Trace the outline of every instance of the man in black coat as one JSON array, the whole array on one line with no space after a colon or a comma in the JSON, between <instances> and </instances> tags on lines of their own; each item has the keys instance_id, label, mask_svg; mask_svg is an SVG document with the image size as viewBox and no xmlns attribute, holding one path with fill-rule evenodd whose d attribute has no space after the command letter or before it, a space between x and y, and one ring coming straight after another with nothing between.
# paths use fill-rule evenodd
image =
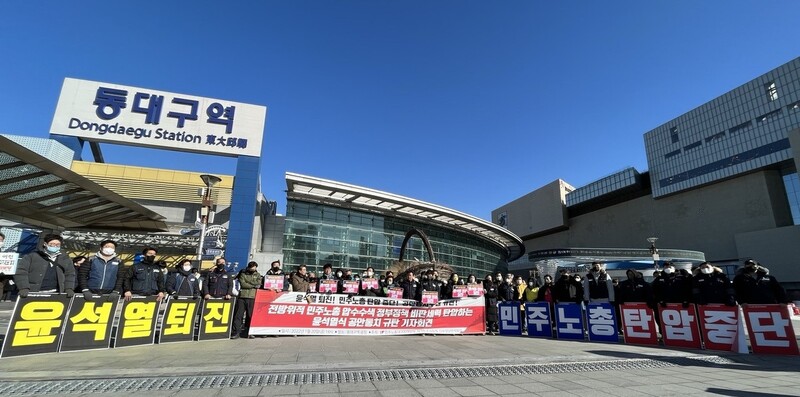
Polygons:
<instances>
[{"instance_id":1,"label":"man in black coat","mask_svg":"<svg viewBox=\"0 0 800 397\"><path fill-rule=\"evenodd\" d=\"M38 250L27 255L20 259L14 279L19 290L20 298L26 298L30 292L66 293L71 298L74 293L76 276L74 267L71 258L62 250L63 238L58 234L48 234L41 240L42 244Z\"/></svg>"}]
</instances>

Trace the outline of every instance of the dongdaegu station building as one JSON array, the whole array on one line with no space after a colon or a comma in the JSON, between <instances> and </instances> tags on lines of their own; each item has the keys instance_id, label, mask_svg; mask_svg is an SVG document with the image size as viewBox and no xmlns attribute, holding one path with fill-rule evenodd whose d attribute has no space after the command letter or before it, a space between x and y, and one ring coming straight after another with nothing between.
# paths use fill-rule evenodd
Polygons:
<instances>
[{"instance_id":1,"label":"dongdaegu station building","mask_svg":"<svg viewBox=\"0 0 800 397\"><path fill-rule=\"evenodd\" d=\"M406 197L348 184L290 173L286 173L287 199L286 216L278 214L275 202L267 200L260 191L261 140L267 108L227 101L82 80L66 79L56 108L50 139L0 134L0 226L7 237L1 250L25 253L35 249L40 234L55 231L63 234L70 254L94 255L101 240L110 238L119 242L117 250L128 264L145 245L159 248L159 258L171 263L183 258L202 258L207 268L215 257L223 255L240 269L249 261L257 261L265 271L272 260L281 260L289 268L305 263L311 271L320 271L325 263L359 272L370 266L382 272L400 258L448 264L462 276L473 273L477 276L507 268L508 262L520 258L524 252L522 240L507 229L472 215ZM143 146L155 149L184 151L237 158L236 175L220 175L212 168L193 172L105 163L100 143ZM235 107L234 119L226 126L227 107ZM93 159L82 159L85 144L90 146Z\"/></svg>"},{"instance_id":2,"label":"dongdaegu station building","mask_svg":"<svg viewBox=\"0 0 800 397\"><path fill-rule=\"evenodd\" d=\"M556 180L492 211L493 222L504 226L523 239L527 254L509 265L512 271L523 273L533 268L588 261L596 259L630 266L635 262L653 264L648 238L655 238L660 259L692 264L704 259L727 268L730 273L747 258L759 261L799 300L800 290L800 178L800 61L799 57L645 133L644 140L649 170L642 172L629 168L575 189L563 180Z\"/></svg>"}]
</instances>

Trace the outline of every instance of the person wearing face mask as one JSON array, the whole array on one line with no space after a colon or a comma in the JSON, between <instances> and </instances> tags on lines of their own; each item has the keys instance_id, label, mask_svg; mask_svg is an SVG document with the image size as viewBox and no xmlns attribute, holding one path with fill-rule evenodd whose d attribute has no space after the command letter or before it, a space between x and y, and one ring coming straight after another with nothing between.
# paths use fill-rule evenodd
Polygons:
<instances>
[{"instance_id":1,"label":"person wearing face mask","mask_svg":"<svg viewBox=\"0 0 800 397\"><path fill-rule=\"evenodd\" d=\"M381 291L381 296L386 297L388 297L389 291L392 288L397 288L398 286L395 282L394 278L391 274L385 278Z\"/></svg>"},{"instance_id":2,"label":"person wearing face mask","mask_svg":"<svg viewBox=\"0 0 800 397\"><path fill-rule=\"evenodd\" d=\"M117 300L122 289L122 285L124 277L123 262L116 254L117 243L112 240L105 240L100 243L100 250L90 259L85 262L80 268L78 272L78 286L83 293L85 299L90 299L93 294L110 294L109 300Z\"/></svg>"},{"instance_id":3,"label":"person wearing face mask","mask_svg":"<svg viewBox=\"0 0 800 397\"><path fill-rule=\"evenodd\" d=\"M455 286L466 285L465 281L462 279L460 279L457 273L453 272L450 276L447 282L443 288L443 299L451 299L453 298L452 294Z\"/></svg>"},{"instance_id":4,"label":"person wearing face mask","mask_svg":"<svg viewBox=\"0 0 800 397\"><path fill-rule=\"evenodd\" d=\"M321 275L319 276L319 280L335 280L337 279L333 271L332 266L330 263L326 263L323 267L323 271Z\"/></svg>"},{"instance_id":5,"label":"person wearing face mask","mask_svg":"<svg viewBox=\"0 0 800 397\"><path fill-rule=\"evenodd\" d=\"M744 262L744 266L738 270L733 282L736 300L741 304L766 304L787 303L791 302L783 288L774 276L769 276L769 270L753 260L748 260Z\"/></svg>"},{"instance_id":6,"label":"person wearing face mask","mask_svg":"<svg viewBox=\"0 0 800 397\"><path fill-rule=\"evenodd\" d=\"M688 307L691 300L691 280L687 277L676 270L674 265L670 262L665 262L662 269L661 274L658 278L653 281L652 286L655 302L658 302L663 308L668 303L682 303L684 308Z\"/></svg>"},{"instance_id":7,"label":"person wearing face mask","mask_svg":"<svg viewBox=\"0 0 800 397\"><path fill-rule=\"evenodd\" d=\"M150 296L155 295L160 302L165 295L165 276L155 260L157 250L152 247L145 247L142 252L143 256L141 261L133 264L132 266L128 267L124 275L123 286L124 296L126 301L130 300L133 294L144 296Z\"/></svg>"},{"instance_id":8,"label":"person wearing face mask","mask_svg":"<svg viewBox=\"0 0 800 397\"><path fill-rule=\"evenodd\" d=\"M423 291L436 292L437 296L440 300L442 296L442 284L435 278L433 270L429 270L423 275L422 286Z\"/></svg>"},{"instance_id":9,"label":"person wearing face mask","mask_svg":"<svg viewBox=\"0 0 800 397\"><path fill-rule=\"evenodd\" d=\"M515 301L523 302L525 301L524 296L525 291L527 287L525 280L520 276L516 276L514 279ZM530 282L533 282L535 287L535 281L531 278ZM537 290L538 293L538 287Z\"/></svg>"},{"instance_id":10,"label":"person wearing face mask","mask_svg":"<svg viewBox=\"0 0 800 397\"><path fill-rule=\"evenodd\" d=\"M525 284L520 284L524 287L521 294L520 294L522 302L533 302L537 301L540 289L534 277L530 277ZM522 282L521 277L519 279L520 283Z\"/></svg>"},{"instance_id":11,"label":"person wearing face mask","mask_svg":"<svg viewBox=\"0 0 800 397\"><path fill-rule=\"evenodd\" d=\"M580 303L583 299L583 287L580 281L580 277L574 277L568 270L562 270L559 278L555 283L553 287L553 297L556 303Z\"/></svg>"},{"instance_id":12,"label":"person wearing face mask","mask_svg":"<svg viewBox=\"0 0 800 397\"><path fill-rule=\"evenodd\" d=\"M466 284L478 284L479 282L474 274L469 274L467 278Z\"/></svg>"},{"instance_id":13,"label":"person wearing face mask","mask_svg":"<svg viewBox=\"0 0 800 397\"><path fill-rule=\"evenodd\" d=\"M497 307L498 301L498 291L496 286L493 281L491 274L487 274L482 284L483 285L485 302L485 313L487 324L487 331L495 335L499 331L498 322L498 311Z\"/></svg>"},{"instance_id":14,"label":"person wearing face mask","mask_svg":"<svg viewBox=\"0 0 800 397\"><path fill-rule=\"evenodd\" d=\"M188 258L180 261L176 267L174 272L170 273L166 283L166 290L168 294L172 296L191 297L194 299L198 299L200 295L201 291L198 277L192 272L192 262Z\"/></svg>"},{"instance_id":15,"label":"person wearing face mask","mask_svg":"<svg viewBox=\"0 0 800 397\"><path fill-rule=\"evenodd\" d=\"M551 303L554 301L553 294L553 282L552 277L548 274L543 277L543 285L539 287L537 296L536 301L541 302L543 301Z\"/></svg>"},{"instance_id":16,"label":"person wearing face mask","mask_svg":"<svg viewBox=\"0 0 800 397\"><path fill-rule=\"evenodd\" d=\"M406 274L405 279L399 285L400 288L403 288L403 292L402 299L415 300L420 303L422 295L422 286L420 282L416 281L413 271L408 270Z\"/></svg>"},{"instance_id":17,"label":"person wearing face mask","mask_svg":"<svg viewBox=\"0 0 800 397\"><path fill-rule=\"evenodd\" d=\"M734 290L731 282L721 269L713 266L708 262L703 262L698 267L692 280L692 291L694 303L702 305L709 304L725 304L729 306L735 306Z\"/></svg>"},{"instance_id":18,"label":"person wearing face mask","mask_svg":"<svg viewBox=\"0 0 800 397\"><path fill-rule=\"evenodd\" d=\"M518 301L518 291L514 282L513 274L507 273L505 278L500 283L498 289L498 295L499 301L507 302L508 301Z\"/></svg>"},{"instance_id":19,"label":"person wearing face mask","mask_svg":"<svg viewBox=\"0 0 800 397\"><path fill-rule=\"evenodd\" d=\"M262 275L257 271L259 263L252 261L247 264L246 268L239 273L238 278L240 286L240 290L236 303L236 307L232 324L232 328L231 339L238 339L243 331L249 332L251 318L253 314L256 292L262 285ZM254 338L252 335L247 338Z\"/></svg>"},{"instance_id":20,"label":"person wearing face mask","mask_svg":"<svg viewBox=\"0 0 800 397\"><path fill-rule=\"evenodd\" d=\"M360 292L359 290L359 295L366 296L376 297L377 296L381 296L382 293L380 283L376 287L372 286L369 288L363 288L364 283L362 282L359 286ZM374 268L370 266L366 270L363 275L363 279L375 279L375 275Z\"/></svg>"},{"instance_id":21,"label":"person wearing face mask","mask_svg":"<svg viewBox=\"0 0 800 397\"><path fill-rule=\"evenodd\" d=\"M233 281L231 276L227 273L226 269L227 261L223 256L215 260L215 267L208 272L203 282L203 286L202 290L205 291L204 299L219 298L223 298L227 300L231 300L233 289Z\"/></svg>"},{"instance_id":22,"label":"person wearing face mask","mask_svg":"<svg viewBox=\"0 0 800 397\"><path fill-rule=\"evenodd\" d=\"M590 270L583 280L583 297L584 303L597 302L610 302L613 304L615 300L615 294L612 278L606 273L604 264L597 262L593 262Z\"/></svg>"},{"instance_id":23,"label":"person wearing face mask","mask_svg":"<svg viewBox=\"0 0 800 397\"><path fill-rule=\"evenodd\" d=\"M652 307L653 299L651 287L643 278L639 277L639 273L634 269L628 269L626 272L626 279L619 283L617 302L618 304L629 303L646 303Z\"/></svg>"},{"instance_id":24,"label":"person wearing face mask","mask_svg":"<svg viewBox=\"0 0 800 397\"><path fill-rule=\"evenodd\" d=\"M62 251L63 239L59 234L47 234L42 240L42 245L40 249L25 256L19 260L16 274L14 278L21 298L26 298L30 292L66 293L67 297L73 297L75 285L75 272L72 261L66 253Z\"/></svg>"}]
</instances>

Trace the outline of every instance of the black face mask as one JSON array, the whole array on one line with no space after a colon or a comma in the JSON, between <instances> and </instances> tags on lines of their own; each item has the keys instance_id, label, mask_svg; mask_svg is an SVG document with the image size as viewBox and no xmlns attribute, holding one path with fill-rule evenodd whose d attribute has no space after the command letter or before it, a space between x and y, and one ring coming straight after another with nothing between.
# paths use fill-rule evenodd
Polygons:
<instances>
[{"instance_id":1,"label":"black face mask","mask_svg":"<svg viewBox=\"0 0 800 397\"><path fill-rule=\"evenodd\" d=\"M154 260L155 256L146 256L143 258L143 262L150 263L152 263Z\"/></svg>"},{"instance_id":2,"label":"black face mask","mask_svg":"<svg viewBox=\"0 0 800 397\"><path fill-rule=\"evenodd\" d=\"M247 271L247 273L254 273L256 272L256 268L248 268Z\"/></svg>"}]
</instances>

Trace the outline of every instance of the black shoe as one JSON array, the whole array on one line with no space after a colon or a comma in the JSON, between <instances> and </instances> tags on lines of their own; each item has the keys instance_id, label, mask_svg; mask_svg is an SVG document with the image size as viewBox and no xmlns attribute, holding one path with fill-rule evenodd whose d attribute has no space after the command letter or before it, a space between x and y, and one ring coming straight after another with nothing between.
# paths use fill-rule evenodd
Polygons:
<instances>
[{"instance_id":1,"label":"black shoe","mask_svg":"<svg viewBox=\"0 0 800 397\"><path fill-rule=\"evenodd\" d=\"M248 339L255 339L255 336L254 335L250 335L249 334Z\"/></svg>"},{"instance_id":2,"label":"black shoe","mask_svg":"<svg viewBox=\"0 0 800 397\"><path fill-rule=\"evenodd\" d=\"M241 337L237 334L233 334L235 335L231 335L230 338L230 339L234 340L232 339L238 339Z\"/></svg>"}]
</instances>

